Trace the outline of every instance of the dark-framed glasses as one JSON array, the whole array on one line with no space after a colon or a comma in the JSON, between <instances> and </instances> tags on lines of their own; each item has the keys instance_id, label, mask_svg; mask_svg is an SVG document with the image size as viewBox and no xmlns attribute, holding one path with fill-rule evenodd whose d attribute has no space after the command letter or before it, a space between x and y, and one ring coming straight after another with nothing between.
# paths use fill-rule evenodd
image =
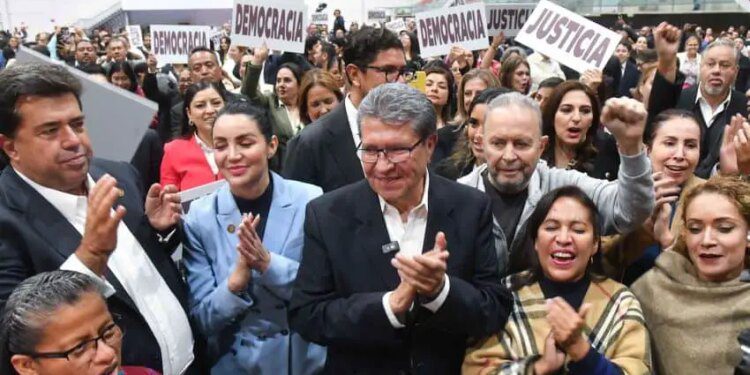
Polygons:
<instances>
[{"instance_id":1,"label":"dark-framed glasses","mask_svg":"<svg viewBox=\"0 0 750 375\"><path fill-rule=\"evenodd\" d=\"M381 153L382 153L387 160L392 163L395 164L403 162L409 159L413 150L421 144L426 138L422 138L410 147L385 149L363 148L361 144L358 146L357 151L360 158L364 163L373 164L377 163Z\"/></svg>"},{"instance_id":2,"label":"dark-framed glasses","mask_svg":"<svg viewBox=\"0 0 750 375\"><path fill-rule=\"evenodd\" d=\"M83 341L74 347L68 350L60 352L44 352L22 353L36 359L65 359L69 361L80 362L88 361L94 357L98 348L99 341L101 341L110 347L118 347L121 343L124 333L116 323L112 323L105 327L100 336Z\"/></svg>"},{"instance_id":3,"label":"dark-framed glasses","mask_svg":"<svg viewBox=\"0 0 750 375\"><path fill-rule=\"evenodd\" d=\"M398 68L391 66L382 67L367 65L366 68L374 70L385 75L386 81L390 83L397 81L399 77L404 77L405 82L409 82L414 79L415 75L414 71L405 67Z\"/></svg>"}]
</instances>

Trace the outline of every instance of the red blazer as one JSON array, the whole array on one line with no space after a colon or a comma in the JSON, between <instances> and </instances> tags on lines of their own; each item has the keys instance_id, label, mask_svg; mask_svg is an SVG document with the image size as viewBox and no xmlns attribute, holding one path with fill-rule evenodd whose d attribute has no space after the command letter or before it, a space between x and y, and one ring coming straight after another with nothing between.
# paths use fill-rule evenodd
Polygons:
<instances>
[{"instance_id":1,"label":"red blazer","mask_svg":"<svg viewBox=\"0 0 750 375\"><path fill-rule=\"evenodd\" d=\"M203 185L224 178L219 174L214 175L200 146L199 147L194 135L188 139L176 139L165 144L164 149L164 155L160 170L161 185L172 184L177 186L180 191Z\"/></svg>"}]
</instances>

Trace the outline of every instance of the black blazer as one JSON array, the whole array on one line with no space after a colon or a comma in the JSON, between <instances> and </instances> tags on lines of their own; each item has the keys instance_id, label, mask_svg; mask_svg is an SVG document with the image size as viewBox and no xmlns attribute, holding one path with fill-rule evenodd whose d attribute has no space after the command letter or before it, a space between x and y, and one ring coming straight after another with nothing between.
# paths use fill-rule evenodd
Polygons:
<instances>
[{"instance_id":1,"label":"black blazer","mask_svg":"<svg viewBox=\"0 0 750 375\"><path fill-rule=\"evenodd\" d=\"M492 214L488 198L479 191L431 174L428 201L429 209L423 251L431 251L437 231L445 232L450 253L447 271L450 287L447 299L437 312L433 313L417 303L407 318L406 328L394 330L386 315L382 303L383 294L395 289L399 283L398 274L390 262L395 253L382 251L382 246L390 242L378 198L365 180L323 195L308 204L304 227L305 237L303 254L290 304L290 326L306 339L329 347L325 372L331 374L458 374L464 357L468 338L486 336L502 329L509 314L512 298L508 290L501 286L492 239Z\"/></svg>"},{"instance_id":2,"label":"black blazer","mask_svg":"<svg viewBox=\"0 0 750 375\"><path fill-rule=\"evenodd\" d=\"M25 279L39 273L58 269L80 244L81 235L62 215L58 210L19 176L12 168L7 167L0 176L0 308L4 308L6 301L15 287ZM136 170L127 163L94 159L89 172L95 181L107 173L117 179L118 185L125 193L116 204L125 206L128 211L123 221L140 243L170 289L180 302L183 309L188 316L188 296L186 287L169 254L180 239L174 238L167 244L160 243L144 212L144 194ZM126 333L123 338L122 365L144 366L162 372L162 365L160 348L148 325L116 277L109 272L106 277L116 290L115 294L107 299L109 310L123 318L118 323Z\"/></svg>"},{"instance_id":3,"label":"black blazer","mask_svg":"<svg viewBox=\"0 0 750 375\"><path fill-rule=\"evenodd\" d=\"M636 87L638 83L640 77L640 73L637 68L635 64L628 60L626 62L624 75L621 75L618 86L617 96L621 97L623 96L628 97L632 97L630 90L631 89Z\"/></svg>"},{"instance_id":4,"label":"black blazer","mask_svg":"<svg viewBox=\"0 0 750 375\"><path fill-rule=\"evenodd\" d=\"M364 175L360 160L358 158L345 108L346 103L342 102L329 113L307 126L296 136L288 142L286 159L283 165L283 176L289 179L310 183L320 187L327 192L363 179Z\"/></svg>"},{"instance_id":5,"label":"black blazer","mask_svg":"<svg viewBox=\"0 0 750 375\"><path fill-rule=\"evenodd\" d=\"M678 72L675 83L668 82L658 71L655 76L649 100L648 111L649 117L644 137L648 137L651 131L653 119L656 115L666 109L675 108L691 111L696 117L704 132L701 142L700 160L695 172L696 176L708 179L713 168L719 162L720 150L724 128L729 122L732 116L739 113L744 117L748 117L747 106L747 99L743 93L732 89L730 100L726 110L718 115L709 128L705 122L701 113L700 106L696 101L698 90L698 84L683 91L682 86L685 76Z\"/></svg>"}]
</instances>

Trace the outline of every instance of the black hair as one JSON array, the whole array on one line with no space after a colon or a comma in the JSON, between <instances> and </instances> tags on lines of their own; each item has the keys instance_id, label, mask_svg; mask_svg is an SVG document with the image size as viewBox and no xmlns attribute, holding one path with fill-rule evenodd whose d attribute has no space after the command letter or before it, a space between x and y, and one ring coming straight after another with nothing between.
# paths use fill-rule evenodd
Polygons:
<instances>
[{"instance_id":1,"label":"black hair","mask_svg":"<svg viewBox=\"0 0 750 375\"><path fill-rule=\"evenodd\" d=\"M215 63L219 64L220 63L216 54L214 51L205 46L197 46L190 51L188 62L188 68L189 66L189 59L195 54L201 52L208 52L213 58Z\"/></svg>"},{"instance_id":2,"label":"black hair","mask_svg":"<svg viewBox=\"0 0 750 375\"><path fill-rule=\"evenodd\" d=\"M143 73L147 73L148 69L148 67L146 63L144 62L138 62L140 63L136 63L133 67L133 70L136 75Z\"/></svg>"},{"instance_id":3,"label":"black hair","mask_svg":"<svg viewBox=\"0 0 750 375\"><path fill-rule=\"evenodd\" d=\"M471 113L476 105L483 104L489 104L492 100L501 95L508 93L513 92L513 90L503 87L496 88L488 88L477 93L468 109L467 115L471 116Z\"/></svg>"},{"instance_id":4,"label":"black hair","mask_svg":"<svg viewBox=\"0 0 750 375\"><path fill-rule=\"evenodd\" d=\"M347 44L343 51L343 57L345 64L352 64L357 66L361 69L366 69L367 66L376 60L378 54L383 51L391 49L404 49L396 34L386 28L363 27L351 35Z\"/></svg>"},{"instance_id":5,"label":"black hair","mask_svg":"<svg viewBox=\"0 0 750 375\"><path fill-rule=\"evenodd\" d=\"M286 62L282 64L279 67L277 71L277 75L278 75L278 71L280 71L285 68L291 71L296 80L298 85L301 83L301 78L304 73L299 65L295 63L291 62Z\"/></svg>"},{"instance_id":6,"label":"black hair","mask_svg":"<svg viewBox=\"0 0 750 375\"><path fill-rule=\"evenodd\" d=\"M267 110L264 109L245 101L233 101L224 106L217 116L216 121L223 116L228 115L244 115L256 122L262 135L267 142L271 141L273 134L273 130L270 117Z\"/></svg>"},{"instance_id":7,"label":"black hair","mask_svg":"<svg viewBox=\"0 0 750 375\"><path fill-rule=\"evenodd\" d=\"M305 41L304 52L304 56L307 57L309 56L309 51L312 50L317 43L321 42L321 38L316 35L311 35L307 37L306 37Z\"/></svg>"},{"instance_id":8,"label":"black hair","mask_svg":"<svg viewBox=\"0 0 750 375\"><path fill-rule=\"evenodd\" d=\"M419 57L420 53L419 41L418 40L416 34L413 33L406 30L402 30L399 34L399 36L406 34L410 40L411 48L410 46L411 49L410 54L411 52L412 59L417 59Z\"/></svg>"},{"instance_id":9,"label":"black hair","mask_svg":"<svg viewBox=\"0 0 750 375\"><path fill-rule=\"evenodd\" d=\"M456 100L456 87L453 74L450 70L438 65L434 65L424 69L425 77L429 76L431 74L441 74L446 80L448 91L448 96L446 104L443 107L441 113L437 113L437 116L446 124L448 123L452 115L451 110L453 104Z\"/></svg>"},{"instance_id":10,"label":"black hair","mask_svg":"<svg viewBox=\"0 0 750 375\"><path fill-rule=\"evenodd\" d=\"M17 64L0 71L0 121L0 134L13 138L21 119L17 111L17 102L20 97L25 96L58 97L69 93L74 95L80 108L82 108L80 98L82 89L80 81L62 66L50 64Z\"/></svg>"},{"instance_id":11,"label":"black hair","mask_svg":"<svg viewBox=\"0 0 750 375\"><path fill-rule=\"evenodd\" d=\"M327 67L321 67L327 70L331 70L335 63L337 63L338 56L337 56L335 47L332 43L324 42L323 45L322 52L327 55Z\"/></svg>"},{"instance_id":12,"label":"black hair","mask_svg":"<svg viewBox=\"0 0 750 375\"><path fill-rule=\"evenodd\" d=\"M656 115L647 128L646 138L645 142L649 147L653 146L653 142L656 134L668 120L678 118L689 119L694 123L699 130L700 137L699 138L699 145L701 145L704 134L704 130L693 113L689 111L681 109L667 109Z\"/></svg>"},{"instance_id":13,"label":"black hair","mask_svg":"<svg viewBox=\"0 0 750 375\"><path fill-rule=\"evenodd\" d=\"M182 112L183 114L183 118L180 135L184 138L189 138L193 133L187 111L196 94L207 89L215 89L226 103L221 87L222 84L208 81L201 81L191 84L186 90L184 96Z\"/></svg>"},{"instance_id":14,"label":"black hair","mask_svg":"<svg viewBox=\"0 0 750 375\"><path fill-rule=\"evenodd\" d=\"M129 91L134 92L136 91L138 84L137 78L135 74L133 69L129 63L125 61L126 62L114 62L111 64L107 73L107 80L111 83L111 79L114 74L118 72L124 73L128 78L131 84Z\"/></svg>"},{"instance_id":15,"label":"black hair","mask_svg":"<svg viewBox=\"0 0 750 375\"><path fill-rule=\"evenodd\" d=\"M345 47L347 43L347 39L345 37L343 38L339 37L335 37L331 39L331 42L332 44L341 48Z\"/></svg>"},{"instance_id":16,"label":"black hair","mask_svg":"<svg viewBox=\"0 0 750 375\"><path fill-rule=\"evenodd\" d=\"M586 272L594 282L605 279L601 261L601 218L598 210L592 199L579 187L573 185L569 185L552 190L542 196L519 234L523 233L523 245L520 251L511 254L509 265L511 271L530 271L526 273L514 274L511 279L511 289L516 290L536 282L544 275L534 245L537 239L539 229L545 220L555 202L562 198L571 198L581 204L588 211L593 231L594 240L600 250L592 257L591 265L587 267Z\"/></svg>"},{"instance_id":17,"label":"black hair","mask_svg":"<svg viewBox=\"0 0 750 375\"><path fill-rule=\"evenodd\" d=\"M563 79L559 77L550 77L541 81L539 85L538 84L538 89L546 88L550 88L553 89L565 81Z\"/></svg>"},{"instance_id":18,"label":"black hair","mask_svg":"<svg viewBox=\"0 0 750 375\"><path fill-rule=\"evenodd\" d=\"M32 46L31 49L38 53L39 53L48 57L51 57L51 54L47 46L45 45L37 45L39 44Z\"/></svg>"}]
</instances>

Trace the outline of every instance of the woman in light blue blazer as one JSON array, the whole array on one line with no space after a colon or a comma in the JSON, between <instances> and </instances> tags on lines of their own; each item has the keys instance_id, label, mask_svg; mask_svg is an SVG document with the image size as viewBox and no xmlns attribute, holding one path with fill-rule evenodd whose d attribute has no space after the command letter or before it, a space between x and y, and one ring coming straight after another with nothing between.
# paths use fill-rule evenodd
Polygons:
<instances>
[{"instance_id":1,"label":"woman in light blue blazer","mask_svg":"<svg viewBox=\"0 0 750 375\"><path fill-rule=\"evenodd\" d=\"M212 135L217 166L228 183L217 191L192 203L184 221L185 238L184 258L191 297L191 313L208 341L208 352L213 374L314 374L320 372L325 362L326 348L304 341L296 332L291 332L287 320L287 308L300 261L303 244L303 227L306 203L323 193L319 187L285 179L269 170L268 163L277 149L278 140L273 136L269 119L264 111L247 103L239 102L226 105L215 121Z\"/></svg>"}]
</instances>

